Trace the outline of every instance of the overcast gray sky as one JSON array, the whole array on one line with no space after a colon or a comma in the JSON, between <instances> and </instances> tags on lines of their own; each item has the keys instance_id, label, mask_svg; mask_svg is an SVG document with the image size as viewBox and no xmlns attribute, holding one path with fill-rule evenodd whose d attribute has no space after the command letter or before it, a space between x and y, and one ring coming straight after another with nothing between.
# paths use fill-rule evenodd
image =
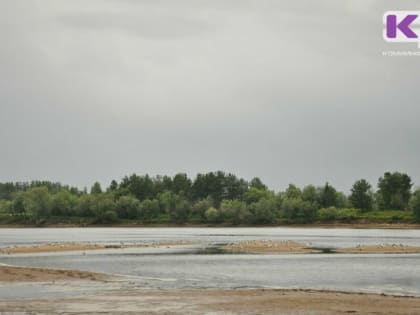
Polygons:
<instances>
[{"instance_id":1,"label":"overcast gray sky","mask_svg":"<svg viewBox=\"0 0 420 315\"><path fill-rule=\"evenodd\" d=\"M351 0L287 0L148 0L73 0L65 1L51 0L27 1L1 0L0 5L0 181L24 181L34 179L47 179L84 187L97 180L105 184L131 173L168 174L183 172L190 174L220 169L249 179L257 175L273 189L283 189L289 184L322 184L327 181L346 192L357 178L365 177L376 186L377 178L387 170L405 171L420 186L420 57L382 57L382 50L417 50L416 44L396 45L382 42L382 15L386 10L401 9L420 10L419 1Z\"/></svg>"}]
</instances>

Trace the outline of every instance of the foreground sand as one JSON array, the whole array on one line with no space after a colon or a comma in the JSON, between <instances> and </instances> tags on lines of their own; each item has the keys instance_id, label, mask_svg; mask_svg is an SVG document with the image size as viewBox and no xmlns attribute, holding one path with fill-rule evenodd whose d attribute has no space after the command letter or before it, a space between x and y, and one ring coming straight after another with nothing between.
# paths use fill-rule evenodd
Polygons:
<instances>
[{"instance_id":1,"label":"foreground sand","mask_svg":"<svg viewBox=\"0 0 420 315\"><path fill-rule=\"evenodd\" d=\"M107 276L109 275L99 273L89 272L74 270L67 270L53 269L41 268L23 267L4 265L0 264L0 282L48 282L55 281L78 280L89 280L98 281L105 280L111 277Z\"/></svg>"},{"instance_id":2,"label":"foreground sand","mask_svg":"<svg viewBox=\"0 0 420 315\"><path fill-rule=\"evenodd\" d=\"M385 296L380 295L306 290L154 290L136 290L109 292L97 295L43 300L20 300L0 301L0 312L62 313L71 314L89 313L114 314L122 313L145 314L251 314L309 314L313 315L318 314L332 315L343 314L420 314L420 298Z\"/></svg>"}]
</instances>

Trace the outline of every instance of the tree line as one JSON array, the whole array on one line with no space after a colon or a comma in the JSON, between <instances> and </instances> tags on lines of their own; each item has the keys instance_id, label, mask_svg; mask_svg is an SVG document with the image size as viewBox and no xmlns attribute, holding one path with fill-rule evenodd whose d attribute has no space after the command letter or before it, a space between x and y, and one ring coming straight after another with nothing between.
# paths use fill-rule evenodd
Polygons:
<instances>
[{"instance_id":1,"label":"tree line","mask_svg":"<svg viewBox=\"0 0 420 315\"><path fill-rule=\"evenodd\" d=\"M322 186L307 185L301 189L291 183L285 191L276 192L269 189L258 177L248 181L233 174L218 171L199 174L193 179L182 173L171 176L130 175L125 177L118 183L115 179L104 190L98 182L93 184L89 191L46 181L35 181L28 183L0 183L0 213L2 218L9 222L43 223L55 218L78 218L79 222L96 223L111 223L119 221L136 221L144 223L204 223L238 225L243 224L256 225L286 223L307 223L317 221L341 221L350 222L358 218L360 214L376 211L398 210L410 212L415 219L420 219L420 189L413 191L413 184L409 175L398 172L386 172L378 181L376 191L366 179L357 180L353 185L349 195L337 191L329 182Z\"/></svg>"}]
</instances>

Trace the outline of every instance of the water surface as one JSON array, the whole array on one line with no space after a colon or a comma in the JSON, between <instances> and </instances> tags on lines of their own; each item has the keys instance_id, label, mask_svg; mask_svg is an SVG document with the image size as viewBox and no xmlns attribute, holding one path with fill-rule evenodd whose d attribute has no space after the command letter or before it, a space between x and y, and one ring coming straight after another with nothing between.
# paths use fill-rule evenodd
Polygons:
<instances>
[{"instance_id":1,"label":"water surface","mask_svg":"<svg viewBox=\"0 0 420 315\"><path fill-rule=\"evenodd\" d=\"M412 230L292 228L104 228L66 229L0 229L0 246L5 246L67 241L105 243L128 243L174 241L190 241L198 244L188 246L153 248L135 248L71 252L4 255L0 256L0 263L43 267L73 269L129 275L134 277L130 284L135 287L168 288L180 289L187 288L307 288L385 293L420 296L420 254L282 254L259 255L242 253L238 254L225 253L217 248L217 244L228 243L241 240L262 239L291 240L323 247L347 247L362 244L399 243L409 245L420 245L420 230ZM9 286L8 296L22 296L22 292L12 291ZM0 296L6 291L0 287Z\"/></svg>"}]
</instances>

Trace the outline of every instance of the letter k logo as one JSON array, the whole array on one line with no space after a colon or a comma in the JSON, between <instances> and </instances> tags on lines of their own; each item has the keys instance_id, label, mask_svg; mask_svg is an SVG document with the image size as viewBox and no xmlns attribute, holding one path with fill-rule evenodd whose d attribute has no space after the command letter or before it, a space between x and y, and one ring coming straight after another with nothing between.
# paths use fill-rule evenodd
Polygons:
<instances>
[{"instance_id":1,"label":"letter k logo","mask_svg":"<svg viewBox=\"0 0 420 315\"><path fill-rule=\"evenodd\" d=\"M397 30L399 30L404 34L406 38L418 38L417 34L410 28L411 23L412 23L417 19L418 15L412 14L408 14L410 15L405 16L398 24L397 15L388 15L386 18L386 33L388 38L396 38L397 36Z\"/></svg>"}]
</instances>

